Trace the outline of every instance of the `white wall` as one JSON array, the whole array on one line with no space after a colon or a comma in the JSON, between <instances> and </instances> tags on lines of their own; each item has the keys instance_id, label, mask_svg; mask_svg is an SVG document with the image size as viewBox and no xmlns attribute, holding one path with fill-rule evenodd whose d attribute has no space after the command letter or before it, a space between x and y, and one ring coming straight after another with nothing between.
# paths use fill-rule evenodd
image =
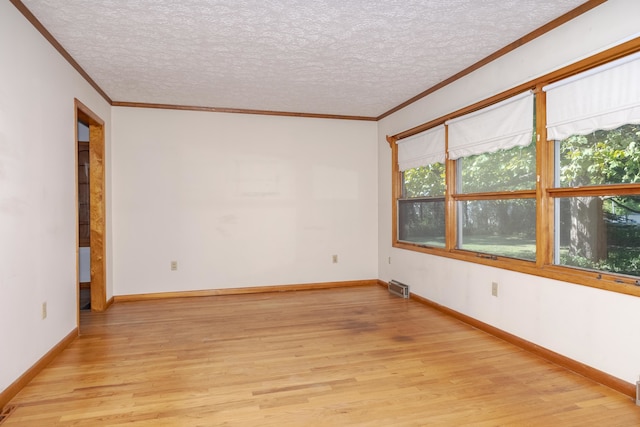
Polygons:
<instances>
[{"instance_id":1,"label":"white wall","mask_svg":"<svg viewBox=\"0 0 640 427\"><path fill-rule=\"evenodd\" d=\"M110 120L110 107L48 43L9 2L0 2L0 191L0 392L7 387L76 327L77 323L75 137L74 98L78 98L106 121ZM45 320L41 320L41 306L46 300L49 314ZM107 130L107 173L109 178L109 134Z\"/></svg>"},{"instance_id":2,"label":"white wall","mask_svg":"<svg viewBox=\"0 0 640 427\"><path fill-rule=\"evenodd\" d=\"M377 278L377 123L371 122L115 107L113 111L114 217L114 291L116 295L309 283ZM171 260L178 261L178 271L170 271ZM332 264L332 254L338 254L338 264Z\"/></svg>"},{"instance_id":3,"label":"white wall","mask_svg":"<svg viewBox=\"0 0 640 427\"><path fill-rule=\"evenodd\" d=\"M640 31L637 18L640 14L640 3L636 0L611 0L587 13L379 122L379 277L384 280L397 279L410 285L412 292L564 355L629 382L635 382L640 371L640 336L637 319L640 312L640 298L444 258L391 248L391 150L384 138L463 107L602 50ZM499 282L499 298L491 297L491 281Z\"/></svg>"}]
</instances>

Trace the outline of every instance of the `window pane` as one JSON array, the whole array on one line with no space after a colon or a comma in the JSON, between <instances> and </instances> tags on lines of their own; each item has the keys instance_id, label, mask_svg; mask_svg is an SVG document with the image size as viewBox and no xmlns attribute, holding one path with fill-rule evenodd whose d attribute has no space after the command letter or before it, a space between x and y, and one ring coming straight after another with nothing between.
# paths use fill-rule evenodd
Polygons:
<instances>
[{"instance_id":1,"label":"window pane","mask_svg":"<svg viewBox=\"0 0 640 427\"><path fill-rule=\"evenodd\" d=\"M442 163L435 163L430 165L406 170L403 173L403 198L443 196L445 193L445 165Z\"/></svg>"},{"instance_id":2,"label":"window pane","mask_svg":"<svg viewBox=\"0 0 640 427\"><path fill-rule=\"evenodd\" d=\"M402 241L422 244L430 246L445 247L445 204L443 199L434 199L432 200L398 200L398 239Z\"/></svg>"},{"instance_id":3,"label":"window pane","mask_svg":"<svg viewBox=\"0 0 640 427\"><path fill-rule=\"evenodd\" d=\"M561 141L557 141L556 164L556 185L562 187L573 187L595 185L627 183L640 183L640 125L628 124L613 130L599 130L584 136L575 135Z\"/></svg>"},{"instance_id":4,"label":"window pane","mask_svg":"<svg viewBox=\"0 0 640 427\"><path fill-rule=\"evenodd\" d=\"M459 159L457 163L460 173L459 193L464 193L526 190L535 189L536 165L536 144L533 143L525 147L520 147L472 156Z\"/></svg>"},{"instance_id":5,"label":"window pane","mask_svg":"<svg viewBox=\"0 0 640 427\"><path fill-rule=\"evenodd\" d=\"M510 199L506 200L484 200L459 202L459 210L458 215L462 222L461 230L458 240L458 247L462 249L495 255L531 260L535 260L536 254L536 206L535 199Z\"/></svg>"},{"instance_id":6,"label":"window pane","mask_svg":"<svg viewBox=\"0 0 640 427\"><path fill-rule=\"evenodd\" d=\"M557 199L556 204L559 215L557 222L555 243L557 264L636 276L640 276L640 195L634 196L598 197L574 197Z\"/></svg>"}]
</instances>

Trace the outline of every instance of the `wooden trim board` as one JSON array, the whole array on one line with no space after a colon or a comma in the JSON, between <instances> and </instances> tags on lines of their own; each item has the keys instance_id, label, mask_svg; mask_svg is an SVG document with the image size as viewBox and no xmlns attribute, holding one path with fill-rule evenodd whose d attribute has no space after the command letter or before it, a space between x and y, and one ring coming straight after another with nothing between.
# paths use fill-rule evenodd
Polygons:
<instances>
[{"instance_id":1,"label":"wooden trim board","mask_svg":"<svg viewBox=\"0 0 640 427\"><path fill-rule=\"evenodd\" d=\"M471 317L456 311L423 297L410 292L410 298L415 301L428 306L457 319L473 327L503 340L524 350L532 353L548 361L585 377L635 399L636 390L635 385L565 356L531 342ZM378 279L379 285L388 287L388 283Z\"/></svg>"},{"instance_id":2,"label":"wooden trim board","mask_svg":"<svg viewBox=\"0 0 640 427\"><path fill-rule=\"evenodd\" d=\"M504 47L465 69L433 86L382 114L376 118L378 121L408 106L450 84L466 76L531 41L566 23L600 5L608 0L589 0L581 5L526 35L510 44Z\"/></svg>"},{"instance_id":3,"label":"wooden trim board","mask_svg":"<svg viewBox=\"0 0 640 427\"><path fill-rule=\"evenodd\" d=\"M90 177L89 181L90 239L91 302L91 311L103 311L107 309L106 286L106 276L107 272L106 263L106 181L105 136L104 121L79 100L75 98L75 110L76 114L74 126L81 121L89 126L89 171ZM76 170L77 168L77 153L76 155ZM78 234L77 239L76 247L78 247ZM78 192L76 187L76 198Z\"/></svg>"},{"instance_id":4,"label":"wooden trim board","mask_svg":"<svg viewBox=\"0 0 640 427\"><path fill-rule=\"evenodd\" d=\"M124 295L120 295L113 297L114 303L172 298L197 297L208 296L229 295L294 291L300 291L318 289L327 289L343 287L368 286L376 285L379 281L376 279L363 280L313 283L305 284L283 285L254 287L219 289L155 293Z\"/></svg>"},{"instance_id":5,"label":"wooden trim board","mask_svg":"<svg viewBox=\"0 0 640 427\"><path fill-rule=\"evenodd\" d=\"M257 293L300 291L318 289L329 289L343 287L370 286L376 285L381 282L376 279L363 280L286 285L256 287L221 289L143 294L115 296L110 298L106 303L106 309L115 302L125 302L175 298ZM79 330L76 326L73 331L64 338L5 390L0 393L0 410L8 403L40 372L73 341L79 336Z\"/></svg>"},{"instance_id":6,"label":"wooden trim board","mask_svg":"<svg viewBox=\"0 0 640 427\"><path fill-rule=\"evenodd\" d=\"M108 95L102 89L80 65L76 61L53 36L26 6L19 0L9 0L16 8L52 46L96 91L107 103L111 104L112 102Z\"/></svg>"},{"instance_id":7,"label":"wooden trim board","mask_svg":"<svg viewBox=\"0 0 640 427\"><path fill-rule=\"evenodd\" d=\"M222 113L247 114L292 117L328 119L364 121L377 121L377 117L365 116L342 115L330 114L295 112L266 110L243 109L233 108L211 107L182 105L162 104L131 102L113 101L111 106L118 107L140 108L163 109L189 111L211 112Z\"/></svg>"},{"instance_id":8,"label":"wooden trim board","mask_svg":"<svg viewBox=\"0 0 640 427\"><path fill-rule=\"evenodd\" d=\"M20 0L9 0L18 10L86 81L112 106L120 106L205 111L284 116L290 116L316 118L327 118L353 120L378 121L394 113L455 81L492 62L510 52L585 13L608 0L588 0L581 5L513 42L465 69L420 93L376 117L339 115L259 110L209 107L188 106L117 101L113 101L106 93L75 60Z\"/></svg>"},{"instance_id":9,"label":"wooden trim board","mask_svg":"<svg viewBox=\"0 0 640 427\"><path fill-rule=\"evenodd\" d=\"M566 369L572 371L633 398L635 397L635 386L620 379L559 354L468 316L412 293L410 299L433 308L441 312L525 350ZM376 285L388 287L388 283L379 279L353 281L259 287L196 291L159 293L153 294L129 295L113 297L106 303L147 300L167 298L224 295L250 293L292 291L318 289L326 289L353 286L367 286ZM56 357L76 339L79 333L78 328L74 328L71 332L6 389L0 392L0 409L7 404L41 371Z\"/></svg>"},{"instance_id":10,"label":"wooden trim board","mask_svg":"<svg viewBox=\"0 0 640 427\"><path fill-rule=\"evenodd\" d=\"M79 331L77 327L72 330L72 331L50 350L32 366L10 385L0 393L0 409L2 408L14 397L39 373L56 357L78 337Z\"/></svg>"}]
</instances>

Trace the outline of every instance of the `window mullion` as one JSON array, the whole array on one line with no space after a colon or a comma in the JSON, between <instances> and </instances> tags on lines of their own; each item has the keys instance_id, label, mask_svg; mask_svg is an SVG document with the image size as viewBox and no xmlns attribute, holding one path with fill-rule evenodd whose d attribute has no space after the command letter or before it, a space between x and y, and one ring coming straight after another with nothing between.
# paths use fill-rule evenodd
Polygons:
<instances>
[{"instance_id":1,"label":"window mullion","mask_svg":"<svg viewBox=\"0 0 640 427\"><path fill-rule=\"evenodd\" d=\"M457 172L457 165L455 160L448 159L448 154L447 155L445 166L446 191L445 192L445 248L450 251L456 248L457 244L457 207L456 202L453 196L458 191L456 191L458 179ZM448 127L445 124L445 152L448 153Z\"/></svg>"},{"instance_id":2,"label":"window mullion","mask_svg":"<svg viewBox=\"0 0 640 427\"><path fill-rule=\"evenodd\" d=\"M584 196L588 197L607 196L614 195L618 196L627 195L637 195L640 190L640 184L610 184L608 185L598 185L578 187L549 188L548 191L549 195L553 197L575 197Z\"/></svg>"},{"instance_id":3,"label":"window mullion","mask_svg":"<svg viewBox=\"0 0 640 427\"><path fill-rule=\"evenodd\" d=\"M387 136L387 141L389 142L392 152L391 160L392 162L392 244L395 244L398 240L398 208L397 201L402 195L402 186L403 184L401 174L399 170L398 159L398 148L396 143L396 138L391 136Z\"/></svg>"},{"instance_id":4,"label":"window mullion","mask_svg":"<svg viewBox=\"0 0 640 427\"><path fill-rule=\"evenodd\" d=\"M553 142L547 141L546 120L546 94L542 89L542 83L536 87L536 101L535 116L537 145L536 160L536 246L536 262L538 267L553 263L554 250L554 202L547 191L553 185L552 180L554 168L553 159Z\"/></svg>"},{"instance_id":5,"label":"window mullion","mask_svg":"<svg viewBox=\"0 0 640 427\"><path fill-rule=\"evenodd\" d=\"M465 193L455 194L452 196L456 201L473 200L498 200L521 199L528 199L536 197L536 190L516 190L514 191L486 192L478 193Z\"/></svg>"}]
</instances>

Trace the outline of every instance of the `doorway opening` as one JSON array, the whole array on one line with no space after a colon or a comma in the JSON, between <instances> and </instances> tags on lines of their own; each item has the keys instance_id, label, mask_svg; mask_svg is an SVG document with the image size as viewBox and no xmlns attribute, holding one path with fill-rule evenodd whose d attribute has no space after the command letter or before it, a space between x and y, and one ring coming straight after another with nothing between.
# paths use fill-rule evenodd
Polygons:
<instances>
[{"instance_id":1,"label":"doorway opening","mask_svg":"<svg viewBox=\"0 0 640 427\"><path fill-rule=\"evenodd\" d=\"M77 196L78 200L78 238L79 246L78 250L79 262L79 300L80 310L86 310L91 308L90 241L90 199L89 148L89 124L79 120L77 124L77 186L78 192Z\"/></svg>"},{"instance_id":2,"label":"doorway opening","mask_svg":"<svg viewBox=\"0 0 640 427\"><path fill-rule=\"evenodd\" d=\"M105 176L104 121L83 104L76 99L75 103L76 115L76 155L77 193L78 197L77 210L77 229L78 309L84 308L80 305L80 299L83 294L89 293L88 301L83 300L83 306L88 307L93 311L104 311L108 306L106 298L106 267L105 214L106 210L105 187ZM84 133L84 128L88 129L85 136Z\"/></svg>"}]
</instances>

